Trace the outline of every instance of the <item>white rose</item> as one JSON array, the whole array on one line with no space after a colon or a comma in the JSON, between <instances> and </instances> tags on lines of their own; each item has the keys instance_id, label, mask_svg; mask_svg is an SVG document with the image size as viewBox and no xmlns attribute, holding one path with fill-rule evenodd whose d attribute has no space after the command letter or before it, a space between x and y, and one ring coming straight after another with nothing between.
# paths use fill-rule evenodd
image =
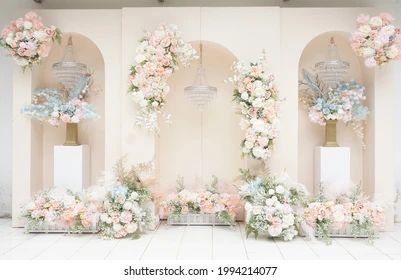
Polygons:
<instances>
[{"instance_id":1,"label":"white rose","mask_svg":"<svg viewBox=\"0 0 401 280\"><path fill-rule=\"evenodd\" d=\"M131 201L132 200L136 200L138 197L138 193L136 192L132 192L130 196Z\"/></svg>"},{"instance_id":2,"label":"white rose","mask_svg":"<svg viewBox=\"0 0 401 280\"><path fill-rule=\"evenodd\" d=\"M113 230L116 232L120 231L123 227L122 226L120 223L114 223L113 226Z\"/></svg>"},{"instance_id":3,"label":"white rose","mask_svg":"<svg viewBox=\"0 0 401 280\"><path fill-rule=\"evenodd\" d=\"M254 91L256 96L259 97L263 96L265 95L265 91L263 87L259 87L254 90L256 91Z\"/></svg>"},{"instance_id":4,"label":"white rose","mask_svg":"<svg viewBox=\"0 0 401 280\"><path fill-rule=\"evenodd\" d=\"M274 189L269 189L268 192L269 195L273 195L275 193Z\"/></svg>"},{"instance_id":5,"label":"white rose","mask_svg":"<svg viewBox=\"0 0 401 280\"><path fill-rule=\"evenodd\" d=\"M294 224L294 216L291 214L287 214L289 215L284 215L283 218L283 227L286 228Z\"/></svg>"},{"instance_id":6,"label":"white rose","mask_svg":"<svg viewBox=\"0 0 401 280\"><path fill-rule=\"evenodd\" d=\"M245 92L241 94L241 98L244 100L248 100L249 96L248 93Z\"/></svg>"},{"instance_id":7,"label":"white rose","mask_svg":"<svg viewBox=\"0 0 401 280\"><path fill-rule=\"evenodd\" d=\"M6 40L5 40L8 45L11 45L13 42L13 38L11 37L7 37Z\"/></svg>"},{"instance_id":8,"label":"white rose","mask_svg":"<svg viewBox=\"0 0 401 280\"><path fill-rule=\"evenodd\" d=\"M131 224L128 224L126 229L128 233L134 233L137 229L138 228L137 224L133 223L129 223Z\"/></svg>"},{"instance_id":9,"label":"white rose","mask_svg":"<svg viewBox=\"0 0 401 280\"><path fill-rule=\"evenodd\" d=\"M378 27L382 26L383 23L381 18L377 16L374 17L373 17L369 20L369 24L374 27Z\"/></svg>"},{"instance_id":10,"label":"white rose","mask_svg":"<svg viewBox=\"0 0 401 280\"><path fill-rule=\"evenodd\" d=\"M245 141L244 146L248 149L252 149L254 145L254 143L250 141Z\"/></svg>"},{"instance_id":11,"label":"white rose","mask_svg":"<svg viewBox=\"0 0 401 280\"><path fill-rule=\"evenodd\" d=\"M400 51L399 51L397 47L393 45L394 46L392 46L388 49L386 51L386 56L391 59L392 59L398 56Z\"/></svg>"},{"instance_id":12,"label":"white rose","mask_svg":"<svg viewBox=\"0 0 401 280\"><path fill-rule=\"evenodd\" d=\"M138 64L141 63L146 60L146 59L145 55L141 54L138 54L135 59Z\"/></svg>"},{"instance_id":13,"label":"white rose","mask_svg":"<svg viewBox=\"0 0 401 280\"><path fill-rule=\"evenodd\" d=\"M374 55L375 54L375 50L371 48L367 47L362 49L364 58L365 57L369 57Z\"/></svg>"},{"instance_id":14,"label":"white rose","mask_svg":"<svg viewBox=\"0 0 401 280\"><path fill-rule=\"evenodd\" d=\"M153 101L152 104L153 107L156 107L160 104L156 101Z\"/></svg>"},{"instance_id":15,"label":"white rose","mask_svg":"<svg viewBox=\"0 0 401 280\"><path fill-rule=\"evenodd\" d=\"M258 146L257 146L252 149L252 154L257 158L265 159L267 158L267 154L266 154L264 149L262 147Z\"/></svg>"},{"instance_id":16,"label":"white rose","mask_svg":"<svg viewBox=\"0 0 401 280\"><path fill-rule=\"evenodd\" d=\"M268 200L267 198L265 202L266 206L273 206L275 202L270 198Z\"/></svg>"},{"instance_id":17,"label":"white rose","mask_svg":"<svg viewBox=\"0 0 401 280\"><path fill-rule=\"evenodd\" d=\"M252 106L253 106L257 108L263 107L263 102L261 98L257 98L252 102Z\"/></svg>"},{"instance_id":18,"label":"white rose","mask_svg":"<svg viewBox=\"0 0 401 280\"><path fill-rule=\"evenodd\" d=\"M389 26L385 26L381 29L381 33L382 32L388 36L393 36L395 32L395 27L392 25L387 25Z\"/></svg>"},{"instance_id":19,"label":"white rose","mask_svg":"<svg viewBox=\"0 0 401 280\"><path fill-rule=\"evenodd\" d=\"M276 188L276 192L279 194L285 193L284 192L285 190L283 186L282 185L278 185Z\"/></svg>"},{"instance_id":20,"label":"white rose","mask_svg":"<svg viewBox=\"0 0 401 280\"><path fill-rule=\"evenodd\" d=\"M104 213L102 215L101 213L100 220L103 222L107 222L109 218L108 214Z\"/></svg>"},{"instance_id":21,"label":"white rose","mask_svg":"<svg viewBox=\"0 0 401 280\"><path fill-rule=\"evenodd\" d=\"M30 29L32 28L32 23L29 21L25 21L24 24L24 28L29 30Z\"/></svg>"},{"instance_id":22,"label":"white rose","mask_svg":"<svg viewBox=\"0 0 401 280\"><path fill-rule=\"evenodd\" d=\"M264 121L262 120L256 119L252 124L252 128L257 132L262 132L266 129L266 125Z\"/></svg>"},{"instance_id":23,"label":"white rose","mask_svg":"<svg viewBox=\"0 0 401 280\"><path fill-rule=\"evenodd\" d=\"M244 154L248 154L250 151L248 148L244 147L242 149L242 153Z\"/></svg>"},{"instance_id":24,"label":"white rose","mask_svg":"<svg viewBox=\"0 0 401 280\"><path fill-rule=\"evenodd\" d=\"M365 25L360 26L358 30L365 35L369 34L371 31L371 27L367 24Z\"/></svg>"},{"instance_id":25,"label":"white rose","mask_svg":"<svg viewBox=\"0 0 401 280\"><path fill-rule=\"evenodd\" d=\"M126 201L123 206L123 209L128 210L130 210L132 207L132 203L128 201Z\"/></svg>"}]
</instances>

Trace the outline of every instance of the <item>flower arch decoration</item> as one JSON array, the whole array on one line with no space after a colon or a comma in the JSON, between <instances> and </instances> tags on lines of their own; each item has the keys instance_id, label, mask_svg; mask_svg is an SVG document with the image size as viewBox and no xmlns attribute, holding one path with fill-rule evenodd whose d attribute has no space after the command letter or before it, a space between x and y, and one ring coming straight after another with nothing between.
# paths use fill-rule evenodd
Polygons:
<instances>
[{"instance_id":1,"label":"flower arch decoration","mask_svg":"<svg viewBox=\"0 0 401 280\"><path fill-rule=\"evenodd\" d=\"M158 124L159 116L161 116L168 122L170 122L170 114L161 112L166 102L166 96L170 89L168 84L168 80L174 72L178 69L179 65L187 66L193 60L198 58L195 49L188 43L183 40L176 26L172 25L160 24L157 29L152 32L147 31L141 40L139 45L136 50L135 64L131 66L129 77L129 93L132 97L134 101L139 107L139 112L136 119L136 125L144 128L149 131L158 133L159 129Z\"/></svg>"},{"instance_id":2,"label":"flower arch decoration","mask_svg":"<svg viewBox=\"0 0 401 280\"><path fill-rule=\"evenodd\" d=\"M238 106L238 110L241 115L240 126L245 132L245 138L242 142L242 154L258 160L266 160L270 158L273 148L275 139L279 136L279 126L280 124L278 115L280 100L277 87L274 83L275 76L266 72L266 59L265 54L255 62L246 63L239 61L234 63L232 68L233 70L233 76L228 79L233 83L235 88L233 93L234 101Z\"/></svg>"}]
</instances>

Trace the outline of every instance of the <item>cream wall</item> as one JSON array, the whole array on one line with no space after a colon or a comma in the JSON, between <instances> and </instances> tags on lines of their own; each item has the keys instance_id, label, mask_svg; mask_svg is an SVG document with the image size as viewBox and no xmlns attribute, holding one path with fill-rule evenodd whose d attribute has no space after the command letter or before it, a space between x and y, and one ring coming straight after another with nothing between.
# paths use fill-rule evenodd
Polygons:
<instances>
[{"instance_id":1,"label":"cream wall","mask_svg":"<svg viewBox=\"0 0 401 280\"><path fill-rule=\"evenodd\" d=\"M303 134L298 127L298 81L299 63L303 50L311 40L323 33L330 31L350 32L354 29L356 16L361 12L375 12L371 10L355 8L282 9L273 7L242 7L240 8L127 8L120 10L44 10L40 12L45 20L53 23L65 31L80 33L93 41L103 55L105 67L105 83L104 96L105 100L104 129L105 138L104 159L106 168L110 168L119 157L126 155L130 163L146 161L153 159L157 151L156 147L169 153L159 155L164 163L159 162L161 178L166 178L159 188L162 192L167 190L169 182L176 175L168 167L169 162L182 166L186 163L176 161L185 160L192 151L192 148L185 152L183 157L176 159L170 150L174 147L172 142L163 147L158 147L155 137L134 126L135 113L137 109L127 93L129 65L134 62L136 47L144 29L153 30L161 22L177 24L185 40L190 41L200 40L200 32L199 19L202 14L202 39L219 45L229 51L219 65L223 71L212 75L211 82L218 84L222 76L226 75L224 68L234 56L244 61L255 60L265 48L267 52L271 71L276 75L283 102L281 108L281 135L277 142L271 163L271 172L276 173L285 168L293 178L302 178L304 170L299 167L303 151L298 145L298 137ZM389 75L384 70L373 73L362 73L362 77L371 77L369 88L375 100L382 97L381 101L374 104L374 112L369 133L374 140L370 142L369 156L361 155L360 157L369 161L361 167L353 166L358 178L361 173L369 175L372 192L377 198L383 199L389 213L388 226L392 224L391 217L393 212L390 208L394 192L394 163L393 152L394 120L391 110L387 110L394 102L394 89L387 86L394 84L394 76ZM35 148L36 134L45 135L36 128L34 123L23 118L19 113L19 108L30 101L32 79L29 73L23 74L15 68L14 87L15 102L13 106L14 115L13 182L13 201L14 225L21 225L17 218L19 205L29 197L31 192L30 183L36 178L31 167L31 162L41 151ZM183 98L178 98L182 93L183 79L191 75L191 69L179 72L171 80L173 100L178 102L171 106L189 106ZM218 171L224 176L230 177L238 166L245 164L235 157L221 162L228 167ZM229 130L233 138L241 137L233 132L234 122L230 121ZM229 85L221 85L222 89L221 94L229 94ZM222 129L224 123L214 122L213 130ZM222 113L232 114L232 107L220 109ZM188 112L183 111L177 113L178 121ZM207 117L216 116L217 108L210 107L215 112ZM225 145L224 138L219 138L219 145ZM229 151L235 148L233 142L230 147L223 147ZM217 158L209 158L210 162L215 165ZM178 134L173 129L172 133L176 138ZM221 100L222 104L228 104L227 100ZM204 163L209 166L212 173L212 164ZM193 115L194 122L200 119ZM377 125L386 121L386 126ZM162 133L160 138L170 134ZM196 138L194 134L191 142Z\"/></svg>"}]
</instances>

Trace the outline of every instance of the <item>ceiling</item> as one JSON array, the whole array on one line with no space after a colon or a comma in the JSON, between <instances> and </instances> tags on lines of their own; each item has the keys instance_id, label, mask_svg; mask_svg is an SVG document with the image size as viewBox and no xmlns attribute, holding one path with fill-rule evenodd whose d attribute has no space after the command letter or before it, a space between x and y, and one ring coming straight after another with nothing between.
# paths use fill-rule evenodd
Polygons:
<instances>
[{"instance_id":1,"label":"ceiling","mask_svg":"<svg viewBox=\"0 0 401 280\"><path fill-rule=\"evenodd\" d=\"M401 7L401 0L319 0L163 0L83 0L30 0L42 2L41 7L48 9L109 9L127 7L142 7L178 6L260 6L270 6L293 7L362 7L385 6L390 6Z\"/></svg>"}]
</instances>

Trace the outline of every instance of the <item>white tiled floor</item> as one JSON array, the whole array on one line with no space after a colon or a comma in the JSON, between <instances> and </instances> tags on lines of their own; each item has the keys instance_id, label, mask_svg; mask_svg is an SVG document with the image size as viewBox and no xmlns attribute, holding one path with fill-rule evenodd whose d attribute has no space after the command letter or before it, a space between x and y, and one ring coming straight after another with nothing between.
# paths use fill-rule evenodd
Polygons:
<instances>
[{"instance_id":1,"label":"white tiled floor","mask_svg":"<svg viewBox=\"0 0 401 280\"><path fill-rule=\"evenodd\" d=\"M238 224L235 228L223 227L208 227L198 226L186 227L168 226L163 222L156 231L146 233L139 239L103 240L94 235L89 234L77 235L49 234L25 234L23 229L11 228L11 221L7 219L0 219L0 259L151 259L155 260L166 259L401 259L401 224L396 224L394 232L382 233L380 238L372 246L364 239L350 239L342 238L334 239L332 245L328 246L324 243L319 241L310 241L303 238L298 238L290 242L274 240L268 240L263 238L256 240L252 237L246 238L243 224Z\"/></svg>"}]
</instances>

